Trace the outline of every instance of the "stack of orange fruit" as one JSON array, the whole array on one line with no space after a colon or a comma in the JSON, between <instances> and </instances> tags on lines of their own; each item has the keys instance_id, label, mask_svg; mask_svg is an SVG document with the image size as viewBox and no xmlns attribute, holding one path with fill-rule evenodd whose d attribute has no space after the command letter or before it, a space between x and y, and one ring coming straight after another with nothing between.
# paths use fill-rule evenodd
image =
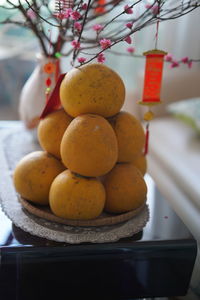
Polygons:
<instances>
[{"instance_id":1,"label":"stack of orange fruit","mask_svg":"<svg viewBox=\"0 0 200 300\"><path fill-rule=\"evenodd\" d=\"M125 100L125 86L120 76L107 66L100 64L89 64L73 69L67 73L60 86L60 97L63 108L47 115L40 123L38 127L38 139L43 151L30 153L19 162L14 171L14 182L17 192L26 199L38 204L50 205L51 210L55 215L63 218L80 220L97 218L104 211L115 213L122 213L139 208L146 202L147 187L143 176L146 172L147 166L145 157L142 153L145 141L145 135L141 123L131 114L121 110Z\"/></svg>"}]
</instances>

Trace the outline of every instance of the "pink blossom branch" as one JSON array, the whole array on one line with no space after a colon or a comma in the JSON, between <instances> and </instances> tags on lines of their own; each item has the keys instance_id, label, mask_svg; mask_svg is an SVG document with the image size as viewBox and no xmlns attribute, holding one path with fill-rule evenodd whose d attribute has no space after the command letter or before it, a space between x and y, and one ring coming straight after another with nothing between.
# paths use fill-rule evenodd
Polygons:
<instances>
[{"instance_id":1,"label":"pink blossom branch","mask_svg":"<svg viewBox=\"0 0 200 300\"><path fill-rule=\"evenodd\" d=\"M77 42L79 43L81 39L82 34L83 32L87 17L89 11L90 3L91 5L91 0L89 0L87 6L88 4L86 11L84 15L84 17L81 30L79 35L78 40ZM72 65L74 65L74 62L77 56L79 51L75 49L74 48L73 56Z\"/></svg>"},{"instance_id":2,"label":"pink blossom branch","mask_svg":"<svg viewBox=\"0 0 200 300\"><path fill-rule=\"evenodd\" d=\"M21 3L21 0L19 0L19 9L25 18L26 19L27 19L30 24L30 26L32 30L38 38L43 51L46 56L48 55L48 54L45 44L44 40L43 40L39 31L37 27L33 22L30 17L27 16L27 12L26 11Z\"/></svg>"},{"instance_id":3,"label":"pink blossom branch","mask_svg":"<svg viewBox=\"0 0 200 300\"><path fill-rule=\"evenodd\" d=\"M134 7L142 3L142 0L138 0L128 6L127 11L125 6L123 10L112 17L110 17L110 13L115 11L115 9L119 3L119 1L110 0L104 5L105 11L99 15L95 13L95 10L99 5L96 0L89 0L85 11L83 12L82 8L83 0L74 0L73 13L75 14L79 13L80 17L79 25L77 25L74 19L68 17L64 19L57 18L48 6L48 1L44 0L36 1L38 0L25 0L26 7L21 1L16 5L11 0L7 0L8 6L3 5L2 9L17 9L21 12L25 19L24 23L10 18L7 18L0 23L3 24L12 24L20 26L25 26L31 29L37 38L45 55L49 55L47 48L50 42L52 47L51 51L51 55L55 55L59 45L59 51L62 49L66 42L73 42L74 48L73 47L64 54L62 55L71 55L73 51L72 62L74 66L75 61L80 53L87 54L84 50L89 49L96 49L98 53L93 53L93 57L86 61L82 58L81 60L82 64L87 63L96 58L105 51L111 51L113 46L125 40L130 40L130 36L146 27L156 23L158 20L161 22L178 18L187 14L200 7L200 1L194 0L188 0L186 4L185 1L173 2L166 0L156 0L145 10L137 17L130 17L130 13ZM107 18L107 22L101 21L99 24L103 27L92 37L87 35L87 30L92 28L96 19L99 20L98 16ZM54 27L58 30L57 39L52 43L46 32L44 25L45 23L52 28ZM27 14L27 7L35 13L36 19L32 20ZM110 40L109 45L104 49L100 49L102 40ZM47 18L43 16L43 7L47 10L49 16ZM125 26L127 22L133 22L133 29L131 26L129 29ZM154 12L157 11L153 9L156 5L159 6L159 14ZM170 7L166 4L172 3ZM124 1L125 5L128 2ZM113 24L116 27L113 29Z\"/></svg>"},{"instance_id":4,"label":"pink blossom branch","mask_svg":"<svg viewBox=\"0 0 200 300\"><path fill-rule=\"evenodd\" d=\"M39 18L48 24L54 27L59 27L59 25L52 23L43 17L42 16L37 10L36 11L34 7L32 6L34 5L32 5L27 1L29 0L25 0L25 1L27 4L29 8L33 10L33 12L35 12L36 16L37 14Z\"/></svg>"},{"instance_id":5,"label":"pink blossom branch","mask_svg":"<svg viewBox=\"0 0 200 300\"><path fill-rule=\"evenodd\" d=\"M114 17L108 22L104 25L101 31L103 30L110 24L122 15L126 13L125 9L124 11L123 11ZM142 1L143 0L138 0L137 2L129 6L129 8L132 8L136 5Z\"/></svg>"}]
</instances>

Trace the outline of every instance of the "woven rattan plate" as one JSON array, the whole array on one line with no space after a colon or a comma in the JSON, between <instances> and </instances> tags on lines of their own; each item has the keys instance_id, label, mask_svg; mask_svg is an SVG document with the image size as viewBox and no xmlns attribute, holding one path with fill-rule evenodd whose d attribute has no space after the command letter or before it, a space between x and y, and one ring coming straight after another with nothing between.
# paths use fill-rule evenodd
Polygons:
<instances>
[{"instance_id":1,"label":"woven rattan plate","mask_svg":"<svg viewBox=\"0 0 200 300\"><path fill-rule=\"evenodd\" d=\"M102 213L98 218L90 220L74 220L61 218L56 216L51 212L49 207L45 206L46 207L35 205L19 196L19 200L22 206L30 213L41 218L45 219L49 221L55 222L66 225L75 226L97 226L114 225L126 221L139 214L143 209L145 205L145 204L138 208L134 210L125 213L119 214L113 215L115 214Z\"/></svg>"}]
</instances>

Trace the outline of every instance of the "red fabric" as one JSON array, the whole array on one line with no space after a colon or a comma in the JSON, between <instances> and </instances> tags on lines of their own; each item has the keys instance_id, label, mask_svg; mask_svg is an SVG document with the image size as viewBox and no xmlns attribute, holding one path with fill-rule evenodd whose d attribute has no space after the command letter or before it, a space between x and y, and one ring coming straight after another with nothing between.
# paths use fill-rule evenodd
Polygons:
<instances>
[{"instance_id":1,"label":"red fabric","mask_svg":"<svg viewBox=\"0 0 200 300\"><path fill-rule=\"evenodd\" d=\"M61 105L59 91L61 83L66 74L67 73L64 73L59 76L59 77L55 87L51 94L45 107L40 117L40 119L42 119L47 115L57 109L60 108Z\"/></svg>"},{"instance_id":2,"label":"red fabric","mask_svg":"<svg viewBox=\"0 0 200 300\"><path fill-rule=\"evenodd\" d=\"M61 60L57 59L55 65L56 63L55 77L56 83L58 79L61 72L60 71L60 61Z\"/></svg>"}]
</instances>

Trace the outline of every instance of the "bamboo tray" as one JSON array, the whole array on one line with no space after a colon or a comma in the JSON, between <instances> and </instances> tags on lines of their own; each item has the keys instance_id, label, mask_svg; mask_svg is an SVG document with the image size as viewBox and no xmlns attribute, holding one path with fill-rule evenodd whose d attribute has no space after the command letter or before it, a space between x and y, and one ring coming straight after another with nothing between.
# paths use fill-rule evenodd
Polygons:
<instances>
[{"instance_id":1,"label":"bamboo tray","mask_svg":"<svg viewBox=\"0 0 200 300\"><path fill-rule=\"evenodd\" d=\"M138 215L144 208L146 204L145 202L141 207L140 207L134 210L124 213L120 214L111 214L103 212L98 218L89 220L78 220L66 219L55 216L50 210L51 209L47 206L42 206L36 205L19 196L19 201L23 207L24 208L30 213L36 216L44 219L50 221L66 225L83 227L86 226L102 226L113 225L121 223L126 221Z\"/></svg>"}]
</instances>

